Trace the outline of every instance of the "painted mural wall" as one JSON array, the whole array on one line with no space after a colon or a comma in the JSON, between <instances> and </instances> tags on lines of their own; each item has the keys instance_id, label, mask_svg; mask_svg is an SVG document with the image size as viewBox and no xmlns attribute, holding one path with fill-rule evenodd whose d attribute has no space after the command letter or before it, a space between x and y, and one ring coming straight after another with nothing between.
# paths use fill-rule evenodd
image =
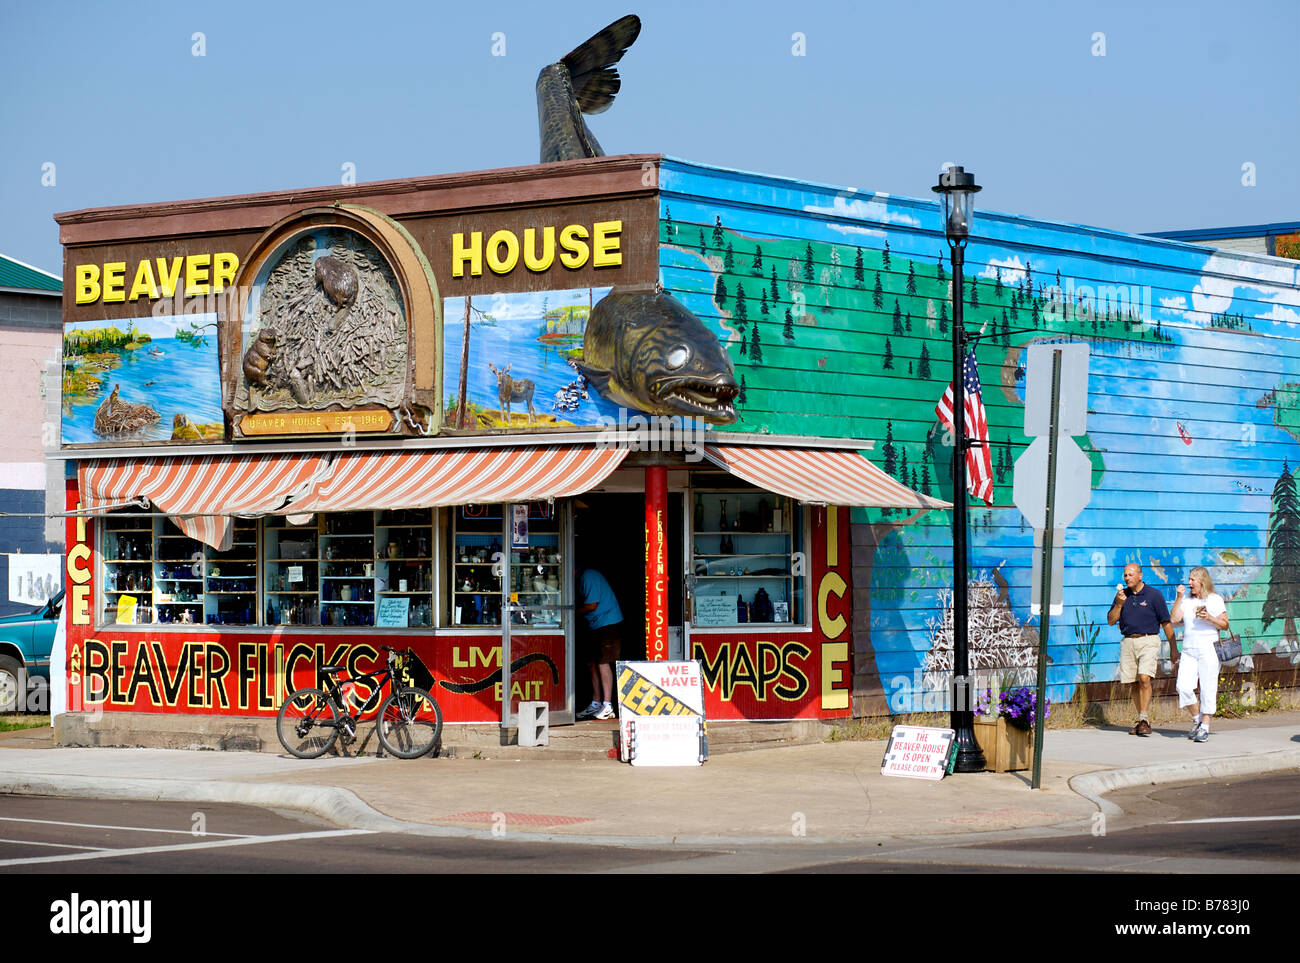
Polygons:
<instances>
[{"instance_id":1,"label":"painted mural wall","mask_svg":"<svg viewBox=\"0 0 1300 963\"><path fill-rule=\"evenodd\" d=\"M1090 503L1066 532L1064 614L1051 621L1048 643L1050 697L1070 700L1084 682L1106 689L1117 678L1120 635L1105 619L1124 565L1136 561L1168 600L1195 565L1208 567L1245 648L1234 682L1293 684L1300 661L1300 506L1293 477L1300 455L1300 266L1273 258L1234 254L1101 230L979 212L966 256L965 315L968 332L982 331L976 352L989 424L995 486L992 506L971 504L970 566L972 667L991 683L1032 678L1039 619L1030 615L1033 533L1011 499L1016 460L1030 441L1024 433L1025 349L1036 342L1086 342L1090 350L1088 434L1076 438L1092 466ZM733 361L740 388L736 423L716 430L872 439L872 462L922 493L949 499L952 445L934 412L951 376L951 275L935 203L663 161L660 206L660 281L715 333ZM852 512L854 712L942 709L951 662L951 514L873 509ZM1159 673L1173 671L1165 652Z\"/></svg>"}]
</instances>

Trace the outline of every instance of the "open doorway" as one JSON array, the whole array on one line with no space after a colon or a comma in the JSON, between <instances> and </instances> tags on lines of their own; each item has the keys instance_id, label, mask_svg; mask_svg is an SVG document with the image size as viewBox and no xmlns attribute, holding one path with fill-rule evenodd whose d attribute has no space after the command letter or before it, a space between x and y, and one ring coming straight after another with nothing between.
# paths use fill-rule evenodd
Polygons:
<instances>
[{"instance_id":1,"label":"open doorway","mask_svg":"<svg viewBox=\"0 0 1300 963\"><path fill-rule=\"evenodd\" d=\"M574 554L576 568L590 567L600 571L614 592L624 618L621 659L630 661L646 659L645 567L645 499L642 493L588 493L577 499L574 506ZM668 540L668 621L670 626L682 626L682 495L671 491L668 496L667 536ZM591 684L586 665L579 662L574 668L576 706L586 705L591 699Z\"/></svg>"}]
</instances>

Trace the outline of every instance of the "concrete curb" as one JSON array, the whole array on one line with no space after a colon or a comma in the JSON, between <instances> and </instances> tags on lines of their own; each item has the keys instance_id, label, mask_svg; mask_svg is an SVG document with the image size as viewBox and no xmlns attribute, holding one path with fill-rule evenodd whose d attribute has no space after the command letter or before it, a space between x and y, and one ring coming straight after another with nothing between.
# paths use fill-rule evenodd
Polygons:
<instances>
[{"instance_id":1,"label":"concrete curb","mask_svg":"<svg viewBox=\"0 0 1300 963\"><path fill-rule=\"evenodd\" d=\"M1070 778L1069 783L1072 790L1097 805L1100 811L1109 816L1118 816L1123 812L1117 805L1103 798L1105 794L1115 790L1142 785L1157 785L1230 776L1262 774L1300 767L1300 749L1286 749L1273 752L1174 762L1081 774Z\"/></svg>"},{"instance_id":2,"label":"concrete curb","mask_svg":"<svg viewBox=\"0 0 1300 963\"><path fill-rule=\"evenodd\" d=\"M313 815L342 828L371 830L379 832L410 832L416 825L378 813L349 790L336 787L308 786L268 783L245 783L221 781L184 782L168 779L91 777L72 774L35 774L0 771L0 794L179 802L244 804L266 808L290 809ZM436 831L441 827L427 827Z\"/></svg>"}]
</instances>

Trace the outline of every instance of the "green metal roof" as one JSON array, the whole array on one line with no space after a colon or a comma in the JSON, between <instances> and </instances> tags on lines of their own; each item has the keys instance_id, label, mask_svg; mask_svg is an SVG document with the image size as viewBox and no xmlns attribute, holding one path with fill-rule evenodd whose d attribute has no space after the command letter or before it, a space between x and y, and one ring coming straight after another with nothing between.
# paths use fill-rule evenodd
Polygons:
<instances>
[{"instance_id":1,"label":"green metal roof","mask_svg":"<svg viewBox=\"0 0 1300 963\"><path fill-rule=\"evenodd\" d=\"M61 279L57 276L33 267L0 253L0 288L36 290L61 293L62 286Z\"/></svg>"}]
</instances>

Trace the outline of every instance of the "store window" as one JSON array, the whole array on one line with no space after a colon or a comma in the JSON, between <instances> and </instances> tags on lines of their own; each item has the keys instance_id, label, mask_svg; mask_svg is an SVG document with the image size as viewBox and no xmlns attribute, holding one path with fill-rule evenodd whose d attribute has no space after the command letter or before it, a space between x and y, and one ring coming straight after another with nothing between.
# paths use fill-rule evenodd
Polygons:
<instances>
[{"instance_id":1,"label":"store window","mask_svg":"<svg viewBox=\"0 0 1300 963\"><path fill-rule=\"evenodd\" d=\"M756 623L804 624L804 577L797 563L803 540L802 507L791 499L757 489L695 487L693 493L691 570L694 576L692 625L699 627L728 626Z\"/></svg>"},{"instance_id":2,"label":"store window","mask_svg":"<svg viewBox=\"0 0 1300 963\"><path fill-rule=\"evenodd\" d=\"M205 624L252 625L257 623L257 526L253 520L235 520L231 549L222 553L184 534L169 518L124 516L104 520L102 550L104 562L102 622L107 623Z\"/></svg>"},{"instance_id":3,"label":"store window","mask_svg":"<svg viewBox=\"0 0 1300 963\"><path fill-rule=\"evenodd\" d=\"M531 502L527 506L475 505L457 507L453 512L451 622L454 626L501 626L502 570L505 556L502 549L503 541L510 542L509 589L513 607L512 624L554 628L562 625L561 595L564 579L560 511L550 502Z\"/></svg>"},{"instance_id":4,"label":"store window","mask_svg":"<svg viewBox=\"0 0 1300 963\"><path fill-rule=\"evenodd\" d=\"M431 627L435 605L434 548L437 536L432 509L400 511L336 513L313 516L300 526L279 515L257 520L234 519L232 548L223 553L188 537L167 518L112 514L101 521L103 566L101 624L297 625L403 627Z\"/></svg>"}]
</instances>

